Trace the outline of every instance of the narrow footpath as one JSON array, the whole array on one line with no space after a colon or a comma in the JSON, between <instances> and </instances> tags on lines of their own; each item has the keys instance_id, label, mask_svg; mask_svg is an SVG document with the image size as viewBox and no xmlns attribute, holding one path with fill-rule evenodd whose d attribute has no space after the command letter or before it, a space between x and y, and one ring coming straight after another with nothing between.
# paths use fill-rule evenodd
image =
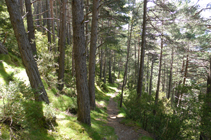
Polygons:
<instances>
[{"instance_id":1,"label":"narrow footpath","mask_svg":"<svg viewBox=\"0 0 211 140\"><path fill-rule=\"evenodd\" d=\"M113 98L119 93L119 90L117 90L114 95L112 95L109 101L108 108L107 106L108 120L108 125L114 128L116 133L118 137L118 140L141 140L141 136L146 136L150 137L150 134L146 131L142 129L135 130L135 127L126 126L126 125L120 123L120 122L122 119L122 118L117 116L119 111L117 107L117 103L115 102Z\"/></svg>"}]
</instances>

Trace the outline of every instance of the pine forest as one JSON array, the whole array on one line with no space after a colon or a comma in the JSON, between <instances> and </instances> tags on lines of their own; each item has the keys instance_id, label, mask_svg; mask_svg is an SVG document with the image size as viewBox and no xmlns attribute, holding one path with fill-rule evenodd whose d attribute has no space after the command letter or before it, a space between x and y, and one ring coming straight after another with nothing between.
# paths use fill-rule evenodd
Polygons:
<instances>
[{"instance_id":1,"label":"pine forest","mask_svg":"<svg viewBox=\"0 0 211 140\"><path fill-rule=\"evenodd\" d=\"M207 0L0 0L0 135L0 140L211 140L211 2Z\"/></svg>"}]
</instances>

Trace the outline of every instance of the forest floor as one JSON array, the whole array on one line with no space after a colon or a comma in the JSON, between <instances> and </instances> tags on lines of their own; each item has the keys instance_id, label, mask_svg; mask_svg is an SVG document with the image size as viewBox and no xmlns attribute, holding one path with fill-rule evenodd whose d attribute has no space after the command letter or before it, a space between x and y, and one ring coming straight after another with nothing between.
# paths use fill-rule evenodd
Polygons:
<instances>
[{"instance_id":1,"label":"forest floor","mask_svg":"<svg viewBox=\"0 0 211 140\"><path fill-rule=\"evenodd\" d=\"M124 119L122 115L118 115L119 111L117 103L114 101L114 97L116 97L119 92L118 88L115 93L112 95L111 96L109 103L107 107L108 118L108 125L114 128L115 130L116 135L118 136L118 140L141 140L150 138L151 136L148 132L142 129L135 126L128 126L121 123L122 120ZM148 138L146 138L147 136Z\"/></svg>"}]
</instances>

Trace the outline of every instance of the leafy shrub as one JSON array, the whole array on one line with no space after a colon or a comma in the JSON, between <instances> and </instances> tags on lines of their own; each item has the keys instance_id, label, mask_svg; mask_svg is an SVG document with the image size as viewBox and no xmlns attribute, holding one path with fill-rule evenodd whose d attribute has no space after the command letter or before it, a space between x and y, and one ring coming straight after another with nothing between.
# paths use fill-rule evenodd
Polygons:
<instances>
[{"instance_id":1,"label":"leafy shrub","mask_svg":"<svg viewBox=\"0 0 211 140\"><path fill-rule=\"evenodd\" d=\"M0 120L4 123L11 127L12 129L17 130L22 130L26 131L30 129L35 129L39 127L44 128L42 127L46 127L46 120L51 120L55 119L54 111L51 109L51 105L44 105L43 107L43 103L34 101L34 96L33 91L30 87L26 86L23 82L12 81L6 86L2 86L0 89L0 98L1 96L0 105L0 112L2 112L0 115Z\"/></svg>"},{"instance_id":2,"label":"leafy shrub","mask_svg":"<svg viewBox=\"0 0 211 140\"><path fill-rule=\"evenodd\" d=\"M192 93L190 91L191 87L187 91L189 96L188 97L183 99L183 104L176 108L170 104L170 101L164 98L163 99L159 99L158 103L156 106L154 105L155 99L154 100L155 95L149 96L148 93L143 93L141 97L141 99L137 100L136 92L135 91L131 91L128 96L124 98L124 103L126 107L126 117L127 119L131 119L141 124L142 128L152 133L156 136L156 139L164 140L175 139L173 140L187 139L198 138L199 136L199 132L198 134L200 123L199 115L200 113L199 109L197 109L200 104L200 102L196 101L196 96ZM156 110L156 115L154 115L154 110Z\"/></svg>"},{"instance_id":3,"label":"leafy shrub","mask_svg":"<svg viewBox=\"0 0 211 140\"><path fill-rule=\"evenodd\" d=\"M37 57L37 63L40 74L47 83L49 85L53 87L56 87L58 79L56 75L57 75L56 73L56 69L58 65L55 61L54 59L55 55L52 51L52 53L47 52L49 51L45 49L44 48Z\"/></svg>"}]
</instances>

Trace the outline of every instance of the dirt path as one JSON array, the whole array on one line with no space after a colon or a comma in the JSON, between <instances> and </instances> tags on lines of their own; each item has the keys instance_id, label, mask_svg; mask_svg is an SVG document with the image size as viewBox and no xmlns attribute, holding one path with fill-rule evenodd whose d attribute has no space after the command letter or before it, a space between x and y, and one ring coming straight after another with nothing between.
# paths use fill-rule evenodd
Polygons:
<instances>
[{"instance_id":1,"label":"dirt path","mask_svg":"<svg viewBox=\"0 0 211 140\"><path fill-rule=\"evenodd\" d=\"M149 136L150 138L150 134L147 132L141 129L136 130L132 127L121 124L120 122L122 118L118 118L118 111L117 104L113 99L119 92L119 90L117 90L114 95L112 95L109 101L108 108L107 106L108 120L108 125L114 128L116 133L118 137L118 140L137 140L141 137L139 136Z\"/></svg>"}]
</instances>

